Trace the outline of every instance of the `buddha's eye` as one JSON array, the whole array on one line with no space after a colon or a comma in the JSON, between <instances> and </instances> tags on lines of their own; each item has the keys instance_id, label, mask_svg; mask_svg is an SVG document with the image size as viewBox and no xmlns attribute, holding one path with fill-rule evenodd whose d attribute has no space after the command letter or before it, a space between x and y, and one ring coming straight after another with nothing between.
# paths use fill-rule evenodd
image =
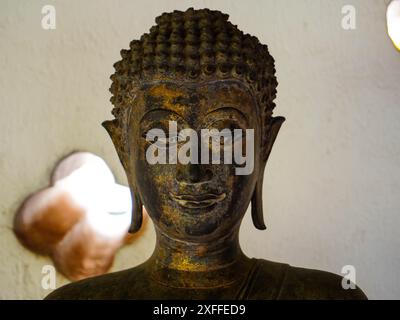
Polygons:
<instances>
[{"instance_id":1,"label":"buddha's eye","mask_svg":"<svg viewBox=\"0 0 400 320\"><path fill-rule=\"evenodd\" d=\"M229 123L226 127L218 126L210 130L210 138L213 145L228 146L235 144L242 141L242 140L245 136L245 130L244 130L234 123Z\"/></svg>"},{"instance_id":2,"label":"buddha's eye","mask_svg":"<svg viewBox=\"0 0 400 320\"><path fill-rule=\"evenodd\" d=\"M172 147L178 144L182 141L179 134L172 134L172 135L167 131L165 131L159 128L153 128L141 134L143 135L141 136L146 139L146 141L152 144L156 144L158 148L162 149L166 149L170 147Z\"/></svg>"}]
</instances>

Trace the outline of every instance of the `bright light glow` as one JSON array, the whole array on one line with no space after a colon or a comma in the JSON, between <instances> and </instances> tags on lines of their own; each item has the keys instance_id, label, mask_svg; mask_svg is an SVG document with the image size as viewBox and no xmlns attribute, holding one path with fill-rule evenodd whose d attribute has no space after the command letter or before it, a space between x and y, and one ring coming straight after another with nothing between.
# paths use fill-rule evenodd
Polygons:
<instances>
[{"instance_id":1,"label":"bright light glow","mask_svg":"<svg viewBox=\"0 0 400 320\"><path fill-rule=\"evenodd\" d=\"M131 221L131 196L129 188L116 183L113 174L103 159L95 155L88 153L80 152L69 156L62 161L57 167L53 174L52 180L55 186L60 187L68 192L72 197L77 205L85 210L86 214L84 219L87 224L97 235L112 239L121 240L126 234L129 228Z\"/></svg>"},{"instance_id":2,"label":"bright light glow","mask_svg":"<svg viewBox=\"0 0 400 320\"><path fill-rule=\"evenodd\" d=\"M86 152L77 152L68 156L58 163L52 174L50 186L40 190L27 198L17 212L14 222L14 230L17 236L24 245L34 252L50 256L58 270L71 280L76 280L105 273L110 268L116 252L121 246L128 243L127 233L131 222L131 214L132 202L130 188L117 184L111 171L103 159L93 154Z\"/></svg>"},{"instance_id":3,"label":"bright light glow","mask_svg":"<svg viewBox=\"0 0 400 320\"><path fill-rule=\"evenodd\" d=\"M400 0L393 0L389 5L387 11L387 22L388 32L389 36L393 42L393 43L398 50L400 50Z\"/></svg>"}]
</instances>

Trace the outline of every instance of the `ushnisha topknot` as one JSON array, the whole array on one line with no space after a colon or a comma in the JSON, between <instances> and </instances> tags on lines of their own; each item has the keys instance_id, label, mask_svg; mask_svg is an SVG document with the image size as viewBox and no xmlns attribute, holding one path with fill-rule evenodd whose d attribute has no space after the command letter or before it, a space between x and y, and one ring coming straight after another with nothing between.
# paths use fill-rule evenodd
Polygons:
<instances>
[{"instance_id":1,"label":"ushnisha topknot","mask_svg":"<svg viewBox=\"0 0 400 320\"><path fill-rule=\"evenodd\" d=\"M263 120L263 127L268 126L275 105L273 101L276 96L277 81L275 75L274 58L269 54L267 45L261 44L257 38L241 31L228 20L228 15L220 12L207 9L197 10L190 8L185 11L174 11L170 13L164 13L155 19L156 25L152 27L148 33L143 34L139 40L133 40L130 44L130 49L121 51L122 60L114 64L116 72L111 76L112 84L110 91L113 95L111 101L114 106L112 114L118 119L131 103L135 90L140 87L141 83L148 81L172 79L177 80L210 80L231 78L243 81L251 88L258 103Z\"/></svg>"}]
</instances>

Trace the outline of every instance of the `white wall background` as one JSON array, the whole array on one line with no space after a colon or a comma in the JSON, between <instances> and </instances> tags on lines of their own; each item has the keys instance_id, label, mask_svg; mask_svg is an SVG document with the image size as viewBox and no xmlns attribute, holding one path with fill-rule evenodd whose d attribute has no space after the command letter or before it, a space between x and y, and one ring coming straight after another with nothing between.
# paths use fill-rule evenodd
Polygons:
<instances>
[{"instance_id":1,"label":"white wall background","mask_svg":"<svg viewBox=\"0 0 400 320\"><path fill-rule=\"evenodd\" d=\"M276 114L287 118L277 140L267 168L264 189L265 211L268 231L255 231L248 214L241 229L241 239L245 252L249 255L340 273L342 266L349 264L356 266L357 282L370 298L400 298L400 142L400 53L395 50L386 34L385 13L388 0L352 0L178 1L88 0L82 1L0 0L0 292L0 299L43 298L48 292L40 288L42 266L51 262L26 250L18 243L11 230L13 216L19 204L27 194L47 184L52 167L58 159L74 150L87 150L102 156L110 164L121 183L126 181L112 144L100 122L111 117L108 90L114 62L120 59L119 51L151 27L156 16L163 12L190 7L219 9L229 14L231 21L244 31L252 34L268 45L275 59L279 84ZM154 231L150 228L137 243L120 251L113 270L131 267L145 260L151 253L154 243ZM54 4L57 14L57 29L49 32L41 28L41 7L46 4ZM356 7L356 30L346 31L341 28L342 8L346 3ZM61 285L67 281L59 276L57 285Z\"/></svg>"}]
</instances>

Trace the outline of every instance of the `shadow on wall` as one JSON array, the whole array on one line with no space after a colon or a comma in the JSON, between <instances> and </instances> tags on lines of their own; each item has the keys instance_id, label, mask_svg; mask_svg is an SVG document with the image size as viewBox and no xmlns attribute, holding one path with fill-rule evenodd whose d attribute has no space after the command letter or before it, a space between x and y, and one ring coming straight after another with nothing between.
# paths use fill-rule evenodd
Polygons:
<instances>
[{"instance_id":1,"label":"shadow on wall","mask_svg":"<svg viewBox=\"0 0 400 320\"><path fill-rule=\"evenodd\" d=\"M106 273L112 265L117 250L122 246L131 243L143 233L144 229L134 235L127 234L131 221L131 196L129 188L115 183L115 179L111 171L102 158L87 152L77 152L66 157L56 166L52 174L50 186L34 193L27 197L17 211L14 222L14 231L17 237L24 246L33 252L51 257L57 270L70 280L77 280ZM147 214L144 214L144 225L147 225Z\"/></svg>"}]
</instances>

